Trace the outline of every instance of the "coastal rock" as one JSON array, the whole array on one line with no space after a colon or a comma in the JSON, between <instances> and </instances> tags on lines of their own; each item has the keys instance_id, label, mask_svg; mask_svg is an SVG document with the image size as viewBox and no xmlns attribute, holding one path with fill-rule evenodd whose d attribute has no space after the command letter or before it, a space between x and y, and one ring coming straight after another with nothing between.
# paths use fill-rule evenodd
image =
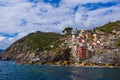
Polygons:
<instances>
[{"instance_id":1,"label":"coastal rock","mask_svg":"<svg viewBox=\"0 0 120 80\"><path fill-rule=\"evenodd\" d=\"M17 63L24 64L48 64L65 65L76 64L75 58L72 54L71 51L72 53L70 42L72 41L70 37L71 37L71 35L67 36L67 37L57 33L52 33L50 32L46 33L38 31L34 33L32 33L22 38L15 42L6 49L1 53L0 54L0 59L3 60L13 60L17 62ZM97 29L96 33L100 35L102 35L102 46L101 44L93 49L92 50L93 54L92 52L89 58L85 59L78 60L77 66L78 65L89 65L91 66L99 64L110 65L108 64L115 66L120 66L120 31L119 31L113 28L118 28L116 27L118 26L112 26L111 23L110 23L110 27L109 26L105 26L108 25L107 23L104 27L96 28ZM92 40L91 42L92 37L90 37L90 44L92 44ZM90 31L91 36L94 32L94 31ZM108 28L112 27L113 29L114 31ZM118 29L120 29L119 27ZM85 63L82 63L83 62Z\"/></svg>"}]
</instances>

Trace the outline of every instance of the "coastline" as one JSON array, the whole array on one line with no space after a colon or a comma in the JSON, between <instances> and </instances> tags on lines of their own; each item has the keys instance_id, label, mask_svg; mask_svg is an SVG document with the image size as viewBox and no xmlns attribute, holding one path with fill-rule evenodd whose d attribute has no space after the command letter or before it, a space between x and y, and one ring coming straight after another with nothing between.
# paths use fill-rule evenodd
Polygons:
<instances>
[{"instance_id":1,"label":"coastline","mask_svg":"<svg viewBox=\"0 0 120 80\"><path fill-rule=\"evenodd\" d=\"M15 63L23 65L27 64L31 65L38 64L42 65L55 66L64 66L77 67L84 67L97 68L120 68L120 66L115 66L111 64L101 64L89 63L85 64L87 63L70 63L66 62L66 61L61 64L61 62L59 62L59 61L54 63L50 62L46 63L42 63L38 61L39 62L33 62L35 63L31 62L15 62Z\"/></svg>"},{"instance_id":2,"label":"coastline","mask_svg":"<svg viewBox=\"0 0 120 80\"><path fill-rule=\"evenodd\" d=\"M1 79L7 80L9 78L11 80L15 80L19 79L24 80L22 79L27 80L44 80L42 79L47 80L69 80L71 76L75 75L74 76L74 77L70 79L75 80L83 80L83 77L93 80L93 77L96 77L94 78L95 80L102 79L115 80L119 80L119 76L120 70L119 68L109 68L95 67L91 67L85 66L87 67L74 66L68 65L70 66L65 65L67 66L55 65L50 65L44 64L46 65L37 64L29 65L31 64L26 64L24 65L15 63L15 61L0 61L0 65L4 65L5 66L1 66L1 76L0 80ZM99 77L102 76L102 78ZM4 73L6 74L3 74ZM45 75L47 76L44 76Z\"/></svg>"}]
</instances>

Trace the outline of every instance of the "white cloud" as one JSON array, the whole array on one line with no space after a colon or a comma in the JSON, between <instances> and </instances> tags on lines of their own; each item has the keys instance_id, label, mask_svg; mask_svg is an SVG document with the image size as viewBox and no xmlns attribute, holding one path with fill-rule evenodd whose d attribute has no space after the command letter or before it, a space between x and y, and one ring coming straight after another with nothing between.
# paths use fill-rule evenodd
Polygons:
<instances>
[{"instance_id":1,"label":"white cloud","mask_svg":"<svg viewBox=\"0 0 120 80\"><path fill-rule=\"evenodd\" d=\"M0 36L0 41L4 40L5 38L6 37Z\"/></svg>"},{"instance_id":2,"label":"white cloud","mask_svg":"<svg viewBox=\"0 0 120 80\"><path fill-rule=\"evenodd\" d=\"M8 46L10 43L7 39L6 37L2 36L0 36L0 49L5 49L7 44Z\"/></svg>"},{"instance_id":3,"label":"white cloud","mask_svg":"<svg viewBox=\"0 0 120 80\"><path fill-rule=\"evenodd\" d=\"M82 4L91 3L97 3L101 2L104 3L108 2L115 1L115 0L62 0L59 7L56 8L49 4L46 4L42 2L42 0L35 4L31 2L27 2L27 0L0 0L0 4L3 4L5 5L3 6L0 5L0 33L4 33L11 34L17 33L19 34L13 37L10 37L2 36L5 37L4 40L1 36L0 38L0 48L5 48L13 42L29 33L39 30L42 31L49 31L60 32L67 26L71 26L79 29L82 28L84 29L97 26L102 25L110 21L115 21L120 19L120 15L119 17L120 11L120 6L119 4L114 6L103 8L98 9L94 10L88 10L88 8L86 7L81 6ZM79 5L78 10L76 11L74 11L74 7L76 6ZM119 0L116 0L117 1Z\"/></svg>"}]
</instances>

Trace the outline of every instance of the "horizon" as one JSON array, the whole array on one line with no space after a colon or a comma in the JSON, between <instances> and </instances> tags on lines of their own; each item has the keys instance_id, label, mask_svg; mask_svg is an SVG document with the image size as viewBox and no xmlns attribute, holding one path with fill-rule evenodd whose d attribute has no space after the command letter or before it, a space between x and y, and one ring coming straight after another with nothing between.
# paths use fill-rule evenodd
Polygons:
<instances>
[{"instance_id":1,"label":"horizon","mask_svg":"<svg viewBox=\"0 0 120 80\"><path fill-rule=\"evenodd\" d=\"M98 27L103 25L109 22L114 22L118 20L120 20L120 15L119 17L120 11L120 1L118 0L84 0L86 1L80 0L0 0L0 19L1 17L0 24L0 49L4 49L6 48L14 42L19 39L30 33L38 31L47 32L56 32L60 33L64 28L69 26L70 27L77 29L88 29Z\"/></svg>"}]
</instances>

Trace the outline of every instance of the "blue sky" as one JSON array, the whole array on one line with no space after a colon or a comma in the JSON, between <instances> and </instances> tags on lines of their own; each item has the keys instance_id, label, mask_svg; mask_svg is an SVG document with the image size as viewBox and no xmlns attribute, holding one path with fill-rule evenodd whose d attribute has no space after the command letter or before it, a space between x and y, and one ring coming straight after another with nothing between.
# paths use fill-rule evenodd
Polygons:
<instances>
[{"instance_id":1,"label":"blue sky","mask_svg":"<svg viewBox=\"0 0 120 80\"><path fill-rule=\"evenodd\" d=\"M112 22L113 21L120 20L120 15L119 17L120 11L120 0L0 0L0 49L4 49L17 40L28 34L32 32L39 31L37 30L42 31L48 32L50 31L54 32L58 32L60 33L64 28L68 26L79 29L88 29L103 25L111 21Z\"/></svg>"}]
</instances>

